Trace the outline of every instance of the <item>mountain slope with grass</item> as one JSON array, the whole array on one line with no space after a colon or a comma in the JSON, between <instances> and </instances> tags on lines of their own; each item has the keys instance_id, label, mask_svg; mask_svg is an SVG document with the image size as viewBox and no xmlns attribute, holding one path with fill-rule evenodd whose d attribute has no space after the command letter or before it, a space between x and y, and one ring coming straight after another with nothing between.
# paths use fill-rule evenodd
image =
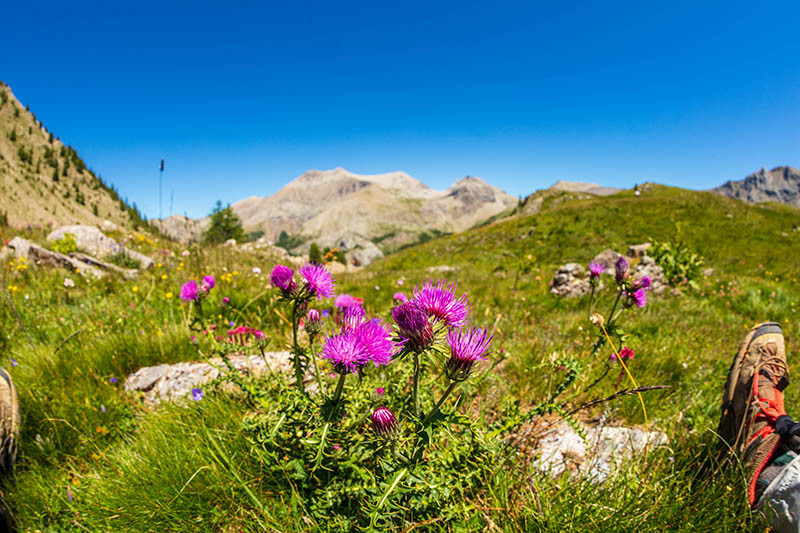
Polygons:
<instances>
[{"instance_id":1,"label":"mountain slope with grass","mask_svg":"<svg viewBox=\"0 0 800 533\"><path fill-rule=\"evenodd\" d=\"M53 132L49 132L42 122L16 98L10 87L0 82L0 216L4 215L10 225L19 227L30 224L56 226L74 223L100 225L107 220L124 228L143 223L141 215L135 207L128 206L115 189L89 168L73 147L64 144Z\"/></svg>"},{"instance_id":2,"label":"mountain slope with grass","mask_svg":"<svg viewBox=\"0 0 800 533\"><path fill-rule=\"evenodd\" d=\"M636 198L630 190L604 197L559 192L538 209L404 249L357 272L337 276L337 291L363 298L368 316L392 321L393 295L433 278L446 277L469 295L472 324L487 328L494 338L488 359L441 407L449 423L432 437L434 469L401 478L389 450L371 436L365 413L379 405L408 406L409 357L347 381L349 433L363 440L370 455L385 450L385 475L348 478L368 461L340 443L341 431L333 427L325 434L298 421L307 399L287 393L280 379L242 377L243 381L203 386L203 399L149 406L122 390L122 378L142 366L201 359L213 352L208 340L191 328L192 305L176 301L182 282L216 274L218 286L203 301L205 316L220 336L233 324L260 328L270 339L269 350L291 346L290 310L277 289L265 289L275 258L225 247L197 246L172 250L157 267L134 281L76 279L74 288L64 286L64 272L1 266L17 315L9 305L0 306L0 348L19 390L23 417L20 459L15 478L4 480L3 493L22 530L181 531L344 530L356 512L372 514L388 532L423 527L432 531L764 531L764 520L745 503L746 482L735 468L701 478L701 466L713 458L720 397L730 361L744 332L757 321L774 320L783 324L792 376L800 371L797 342L800 268L794 258L800 239L797 208L775 203L753 205L714 194L647 184ZM606 346L593 350L599 331L589 320L589 298L563 299L552 295L548 283L558 266L570 261L585 263L607 247L624 252L628 245L648 241L678 243L701 256L712 274L648 300L646 307L623 309L623 344L636 352L627 367L639 386L667 386L643 394L648 421L635 394L605 399L633 386ZM574 424L646 427L666 433L670 443L624 461L605 482L544 474L537 466L539 438L566 417ZM421 384L426 409L448 386L432 356L430 379ZM608 317L615 296L612 278L605 277L594 310ZM312 450L325 437L332 447L305 456L276 437L287 432ZM310 304L330 313L323 321L323 335L335 331L337 312L332 299ZM313 499L307 495L336 475L351 481ZM532 412L529 424L509 435L492 431ZM793 382L784 392L790 414L800 405L800 386ZM326 388L334 384L329 362L319 360ZM340 511L319 521L320 506ZM469 455L489 444L495 455ZM408 430L415 423L406 417L400 423Z\"/></svg>"}]
</instances>

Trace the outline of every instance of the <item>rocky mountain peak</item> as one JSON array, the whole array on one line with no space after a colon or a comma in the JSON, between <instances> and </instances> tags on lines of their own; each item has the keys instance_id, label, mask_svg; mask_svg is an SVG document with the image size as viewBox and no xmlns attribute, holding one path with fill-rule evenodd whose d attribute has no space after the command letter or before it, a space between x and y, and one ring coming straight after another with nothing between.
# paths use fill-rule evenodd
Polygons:
<instances>
[{"instance_id":1,"label":"rocky mountain peak","mask_svg":"<svg viewBox=\"0 0 800 533\"><path fill-rule=\"evenodd\" d=\"M789 166L780 166L768 171L764 168L747 176L742 180L730 180L721 186L711 190L715 193L753 203L757 203L773 201L788 204L800 208L800 171L796 168Z\"/></svg>"}]
</instances>

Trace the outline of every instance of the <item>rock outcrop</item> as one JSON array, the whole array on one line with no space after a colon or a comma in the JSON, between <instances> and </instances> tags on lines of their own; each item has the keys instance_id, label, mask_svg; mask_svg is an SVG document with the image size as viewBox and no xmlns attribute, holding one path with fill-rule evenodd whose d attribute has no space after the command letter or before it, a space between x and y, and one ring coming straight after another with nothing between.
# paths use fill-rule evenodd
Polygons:
<instances>
[{"instance_id":1,"label":"rock outcrop","mask_svg":"<svg viewBox=\"0 0 800 533\"><path fill-rule=\"evenodd\" d=\"M47 237L48 242L54 242L62 239L67 235L73 236L79 249L87 252L91 255L100 258L104 258L117 253L122 252L139 263L142 269L149 269L153 264L153 260L145 255L120 245L115 240L108 237L95 226L79 225L70 225L60 227L50 233Z\"/></svg>"},{"instance_id":2,"label":"rock outcrop","mask_svg":"<svg viewBox=\"0 0 800 533\"><path fill-rule=\"evenodd\" d=\"M728 182L711 190L715 193L753 203L759 203L771 201L785 203L800 208L800 170L789 166L780 166L768 171L763 168L741 180Z\"/></svg>"}]
</instances>

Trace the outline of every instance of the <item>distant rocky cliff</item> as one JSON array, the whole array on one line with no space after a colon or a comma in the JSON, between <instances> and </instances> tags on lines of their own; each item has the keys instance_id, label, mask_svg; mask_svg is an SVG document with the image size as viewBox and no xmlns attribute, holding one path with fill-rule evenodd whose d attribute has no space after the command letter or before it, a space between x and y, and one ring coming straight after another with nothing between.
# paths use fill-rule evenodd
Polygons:
<instances>
[{"instance_id":1,"label":"distant rocky cliff","mask_svg":"<svg viewBox=\"0 0 800 533\"><path fill-rule=\"evenodd\" d=\"M742 180L731 181L711 190L715 193L753 203L758 203L771 201L785 203L800 208L800 170L789 166L781 166L768 171L763 168Z\"/></svg>"}]
</instances>

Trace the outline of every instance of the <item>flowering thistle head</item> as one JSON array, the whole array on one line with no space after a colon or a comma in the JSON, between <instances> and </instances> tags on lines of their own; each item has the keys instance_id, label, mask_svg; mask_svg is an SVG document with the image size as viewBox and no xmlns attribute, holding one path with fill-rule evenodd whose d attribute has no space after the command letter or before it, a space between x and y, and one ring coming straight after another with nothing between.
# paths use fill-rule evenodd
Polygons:
<instances>
[{"instance_id":1,"label":"flowering thistle head","mask_svg":"<svg viewBox=\"0 0 800 533\"><path fill-rule=\"evenodd\" d=\"M195 280L188 280L182 287L180 293L180 298L186 302L193 301L197 301L200 299L200 295L198 285Z\"/></svg>"},{"instance_id":2,"label":"flowering thistle head","mask_svg":"<svg viewBox=\"0 0 800 533\"><path fill-rule=\"evenodd\" d=\"M295 285L293 278L294 272L292 269L283 265L275 265L271 274L271 281L272 285L281 290L286 294L290 293L294 289Z\"/></svg>"},{"instance_id":3,"label":"flowering thistle head","mask_svg":"<svg viewBox=\"0 0 800 533\"><path fill-rule=\"evenodd\" d=\"M215 279L213 275L208 275L203 278L200 288L203 293L207 293L216 286Z\"/></svg>"},{"instance_id":4,"label":"flowering thistle head","mask_svg":"<svg viewBox=\"0 0 800 533\"><path fill-rule=\"evenodd\" d=\"M395 416L387 407L383 406L374 410L373 414L370 417L372 427L375 433L382 437L390 437L397 429L398 424Z\"/></svg>"},{"instance_id":5,"label":"flowering thistle head","mask_svg":"<svg viewBox=\"0 0 800 533\"><path fill-rule=\"evenodd\" d=\"M629 263L621 254L615 264L615 276L618 283L620 283L629 277Z\"/></svg>"},{"instance_id":6,"label":"flowering thistle head","mask_svg":"<svg viewBox=\"0 0 800 533\"><path fill-rule=\"evenodd\" d=\"M398 302L402 304L408 302L408 298L406 294L402 292L397 292L393 294L393 299L396 303Z\"/></svg>"},{"instance_id":7,"label":"flowering thistle head","mask_svg":"<svg viewBox=\"0 0 800 533\"><path fill-rule=\"evenodd\" d=\"M351 329L362 323L365 317L365 312L362 306L357 303L353 303L344 309L342 316L343 329Z\"/></svg>"},{"instance_id":8,"label":"flowering thistle head","mask_svg":"<svg viewBox=\"0 0 800 533\"><path fill-rule=\"evenodd\" d=\"M321 319L320 314L318 310L313 308L308 310L307 317L307 323L316 322L320 322Z\"/></svg>"},{"instance_id":9,"label":"flowering thistle head","mask_svg":"<svg viewBox=\"0 0 800 533\"><path fill-rule=\"evenodd\" d=\"M619 352L619 358L623 360L627 359L630 360L634 358L634 352L631 348L627 347L623 347ZM613 352L609 358L610 361L617 361L617 355Z\"/></svg>"},{"instance_id":10,"label":"flowering thistle head","mask_svg":"<svg viewBox=\"0 0 800 533\"><path fill-rule=\"evenodd\" d=\"M429 346L433 343L434 337L433 330L425 310L418 302L412 300L395 307L392 310L392 316L399 329L401 340L406 347L417 352L421 351Z\"/></svg>"},{"instance_id":11,"label":"flowering thistle head","mask_svg":"<svg viewBox=\"0 0 800 533\"><path fill-rule=\"evenodd\" d=\"M468 298L466 294L457 299L455 295L456 287L455 283L448 283L446 279L440 279L435 283L431 280L427 281L421 288L413 287L413 300L420 304L428 315L436 322L443 322L449 327L463 327L467 322L470 311L468 304Z\"/></svg>"},{"instance_id":12,"label":"flowering thistle head","mask_svg":"<svg viewBox=\"0 0 800 533\"><path fill-rule=\"evenodd\" d=\"M224 305L228 305L230 302L230 298L226 296L222 298L222 304Z\"/></svg>"},{"instance_id":13,"label":"flowering thistle head","mask_svg":"<svg viewBox=\"0 0 800 533\"><path fill-rule=\"evenodd\" d=\"M649 289L652 283L651 278L647 276L643 276L642 278L637 279L632 282L632 287L635 289Z\"/></svg>"},{"instance_id":14,"label":"flowering thistle head","mask_svg":"<svg viewBox=\"0 0 800 533\"><path fill-rule=\"evenodd\" d=\"M306 317L306 321L304 327L309 336L314 336L320 333L323 327L321 319L320 312L316 309L309 309Z\"/></svg>"},{"instance_id":15,"label":"flowering thistle head","mask_svg":"<svg viewBox=\"0 0 800 533\"><path fill-rule=\"evenodd\" d=\"M319 299L329 298L333 296L335 292L334 285L334 281L329 271L324 266L314 263L309 263L302 266L298 269L298 273L306 280L306 287L310 294Z\"/></svg>"},{"instance_id":16,"label":"flowering thistle head","mask_svg":"<svg viewBox=\"0 0 800 533\"><path fill-rule=\"evenodd\" d=\"M596 278L600 276L604 272L606 268L604 264L594 262L590 262L588 266L589 268L590 274L592 278Z\"/></svg>"},{"instance_id":17,"label":"flowering thistle head","mask_svg":"<svg viewBox=\"0 0 800 533\"><path fill-rule=\"evenodd\" d=\"M451 355L446 364L446 372L449 378L454 381L461 381L466 380L477 361L486 360L485 355L491 345L493 337L487 335L486 329L474 328L470 330L451 330L446 337L451 348Z\"/></svg>"},{"instance_id":18,"label":"flowering thistle head","mask_svg":"<svg viewBox=\"0 0 800 533\"><path fill-rule=\"evenodd\" d=\"M342 294L337 296L334 302L336 306L340 311L344 311L348 307L355 304L362 305L363 303L363 298L355 297L349 294Z\"/></svg>"},{"instance_id":19,"label":"flowering thistle head","mask_svg":"<svg viewBox=\"0 0 800 533\"><path fill-rule=\"evenodd\" d=\"M634 304L640 308L644 308L647 302L646 291L644 288L640 288L629 294L629 300L630 304Z\"/></svg>"},{"instance_id":20,"label":"flowering thistle head","mask_svg":"<svg viewBox=\"0 0 800 533\"><path fill-rule=\"evenodd\" d=\"M395 346L391 339L391 333L377 320L373 320L359 324L351 329L344 330L338 335L326 337L321 357L329 359L338 373L349 372L355 373L365 364L370 361L376 365L385 365L390 362Z\"/></svg>"}]
</instances>

